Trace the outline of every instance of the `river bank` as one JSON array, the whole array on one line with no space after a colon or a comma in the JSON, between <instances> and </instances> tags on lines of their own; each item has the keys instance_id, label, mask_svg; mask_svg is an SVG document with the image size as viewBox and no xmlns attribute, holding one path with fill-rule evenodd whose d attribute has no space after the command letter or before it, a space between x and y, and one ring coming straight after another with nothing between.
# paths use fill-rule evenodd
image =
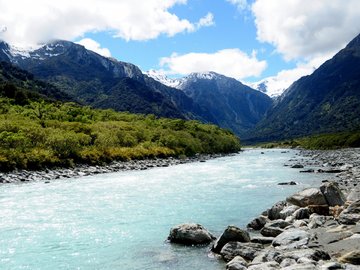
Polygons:
<instances>
[{"instance_id":1,"label":"river bank","mask_svg":"<svg viewBox=\"0 0 360 270\"><path fill-rule=\"evenodd\" d=\"M234 154L210 154L208 155L197 155L193 157L175 158L162 158L138 160L122 161L115 161L105 165L98 165L94 166L83 164L79 164L72 168L59 168L39 170L34 171L26 170L17 170L10 172L0 172L0 183L13 183L37 181L43 181L48 182L57 179L78 178L80 177L98 174L134 170L145 170L156 167L166 167L193 162L204 162L210 159L232 155Z\"/></svg>"},{"instance_id":2,"label":"river bank","mask_svg":"<svg viewBox=\"0 0 360 270\"><path fill-rule=\"evenodd\" d=\"M284 269L288 270L303 269L349 269L360 269L360 149L342 149L326 151L301 150L296 157L291 159L285 165L299 170L299 173L326 173L327 179L322 181L321 187L308 188L298 192L275 204L250 222L245 230L232 225L228 226L222 234L216 238L202 226L195 224L185 224L172 228L168 239L172 242L189 244L188 233L183 233L191 231L190 236L203 244L207 242L212 243L211 253L225 261L227 270L251 270Z\"/></svg>"}]
</instances>

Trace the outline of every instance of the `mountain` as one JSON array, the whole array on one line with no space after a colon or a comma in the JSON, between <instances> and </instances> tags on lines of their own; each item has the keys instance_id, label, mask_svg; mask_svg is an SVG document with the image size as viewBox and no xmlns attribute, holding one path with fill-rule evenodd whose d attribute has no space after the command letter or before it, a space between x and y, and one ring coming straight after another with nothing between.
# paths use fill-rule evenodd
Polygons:
<instances>
[{"instance_id":1,"label":"mountain","mask_svg":"<svg viewBox=\"0 0 360 270\"><path fill-rule=\"evenodd\" d=\"M268 112L266 116L246 138L250 141L267 141L291 138L320 133L335 132L360 129L360 34L343 49L339 52L331 59L327 61L310 75L301 78L290 86L277 100Z\"/></svg>"},{"instance_id":2,"label":"mountain","mask_svg":"<svg viewBox=\"0 0 360 270\"><path fill-rule=\"evenodd\" d=\"M112 108L119 111L126 110L135 113L152 113L158 116L178 118L186 118L182 108L180 108L167 96L146 84L146 78L138 67L132 64L118 61L114 59L104 57L93 52L80 45L67 41L60 41L51 42L35 49L27 50L20 50L9 45L3 42L0 43L0 58L17 65L33 74L37 77L54 85L81 103L100 108ZM168 91L176 92L179 90L173 89ZM182 98L187 99L184 93Z\"/></svg>"},{"instance_id":3,"label":"mountain","mask_svg":"<svg viewBox=\"0 0 360 270\"><path fill-rule=\"evenodd\" d=\"M230 129L240 136L246 131L254 127L263 117L265 113L272 103L272 100L268 96L245 85L235 79L231 78L212 72L206 72L202 73L194 73L180 80L177 87L182 90L185 94L191 98L207 112L201 116L209 121L217 124L221 127Z\"/></svg>"}]
</instances>

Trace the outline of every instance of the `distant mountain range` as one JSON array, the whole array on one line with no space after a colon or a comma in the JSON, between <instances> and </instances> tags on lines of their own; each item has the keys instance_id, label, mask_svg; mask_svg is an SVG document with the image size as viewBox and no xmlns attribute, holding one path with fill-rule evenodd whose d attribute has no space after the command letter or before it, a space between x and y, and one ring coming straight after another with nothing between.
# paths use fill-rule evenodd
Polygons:
<instances>
[{"instance_id":1,"label":"distant mountain range","mask_svg":"<svg viewBox=\"0 0 360 270\"><path fill-rule=\"evenodd\" d=\"M314 73L308 76L304 76L294 83L279 97L267 113L264 119L260 121L254 130L243 137L251 141L269 141L296 137L321 133L327 133L360 129L360 34L343 49L332 58L319 67Z\"/></svg>"},{"instance_id":2,"label":"distant mountain range","mask_svg":"<svg viewBox=\"0 0 360 270\"><path fill-rule=\"evenodd\" d=\"M194 119L216 124L222 127L231 129L239 135L253 127L263 116L272 101L265 95L243 85L239 82L227 77L216 74L216 76L204 77L200 74L196 76L209 86L209 92L199 88L199 94L190 85L200 83L194 80L192 75L180 82L187 85L186 89L178 88L179 85L163 84L159 78L154 79L142 73L138 67L132 64L118 61L114 59L104 57L86 49L82 46L68 41L54 41L39 47L28 50L21 50L0 41L0 59L12 63L33 74L38 78L50 83L80 103L90 105L97 108L112 108L119 111L127 111L135 113L154 114L158 116L189 119ZM232 84L237 87L233 89L219 89L217 85L220 80L222 85ZM214 97L218 99L222 102L214 102ZM237 104L233 102L243 100Z\"/></svg>"}]
</instances>

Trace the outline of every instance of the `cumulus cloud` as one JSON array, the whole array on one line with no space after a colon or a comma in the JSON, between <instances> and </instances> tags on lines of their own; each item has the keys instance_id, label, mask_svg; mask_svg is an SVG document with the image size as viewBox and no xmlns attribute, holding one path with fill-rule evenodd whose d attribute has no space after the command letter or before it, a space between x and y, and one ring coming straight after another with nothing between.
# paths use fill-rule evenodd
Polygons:
<instances>
[{"instance_id":1,"label":"cumulus cloud","mask_svg":"<svg viewBox=\"0 0 360 270\"><path fill-rule=\"evenodd\" d=\"M186 0L77 0L62 0L61 2L44 0L35 0L31 1L15 0L8 1L4 0L0 0L0 8L1 12L0 21L0 25L4 25L8 30L2 34L2 38L10 43L17 44L23 43L24 44L43 42L51 39L74 39L83 36L86 32L107 31L116 37L122 38L126 40L147 40L156 38L162 34L170 36L183 32L192 32L202 27L211 25L213 20L212 14L208 14L202 18L197 22L191 22L186 19L180 18L170 10L175 4L186 4Z\"/></svg>"},{"instance_id":2,"label":"cumulus cloud","mask_svg":"<svg viewBox=\"0 0 360 270\"><path fill-rule=\"evenodd\" d=\"M88 38L85 38L75 43L82 45L87 49L95 52L103 56L107 57L111 57L111 54L109 49L107 48L101 48L101 46L99 43L92 39Z\"/></svg>"},{"instance_id":3,"label":"cumulus cloud","mask_svg":"<svg viewBox=\"0 0 360 270\"><path fill-rule=\"evenodd\" d=\"M257 37L260 41L270 43L275 46L277 52L283 55L285 59L289 60L306 59L308 60L325 55L333 54L339 50L354 37L360 32L360 24L358 23L360 15L360 1L356 0L315 0L279 0L275 1L263 0L256 0L252 6L252 10L255 17L255 22L257 29Z\"/></svg>"},{"instance_id":4,"label":"cumulus cloud","mask_svg":"<svg viewBox=\"0 0 360 270\"><path fill-rule=\"evenodd\" d=\"M164 69L167 74L173 74L186 75L193 72L198 72L213 71L231 77L238 79L241 79L254 76L259 76L267 66L266 61L261 61L257 59L255 51L252 55L247 55L247 54L238 49L225 49L212 53L191 53L180 55L174 53L169 57L165 57L160 60L160 64Z\"/></svg>"}]
</instances>

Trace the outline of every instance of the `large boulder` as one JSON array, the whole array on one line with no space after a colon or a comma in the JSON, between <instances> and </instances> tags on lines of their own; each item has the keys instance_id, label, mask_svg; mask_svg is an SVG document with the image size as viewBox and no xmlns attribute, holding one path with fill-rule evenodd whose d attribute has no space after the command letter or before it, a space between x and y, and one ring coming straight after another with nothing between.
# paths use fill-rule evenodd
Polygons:
<instances>
[{"instance_id":1,"label":"large boulder","mask_svg":"<svg viewBox=\"0 0 360 270\"><path fill-rule=\"evenodd\" d=\"M255 243L230 242L229 241L222 249L220 253L225 261L228 262L230 261L237 256L241 256L243 258L247 260L251 260L251 261L262 251L263 247L263 245Z\"/></svg>"},{"instance_id":2,"label":"large boulder","mask_svg":"<svg viewBox=\"0 0 360 270\"><path fill-rule=\"evenodd\" d=\"M340 206L344 205L344 204L346 200L345 196L338 186L338 184L334 182L327 182L320 186L320 190L323 194L328 205L330 206L334 206L338 205Z\"/></svg>"},{"instance_id":3,"label":"large boulder","mask_svg":"<svg viewBox=\"0 0 360 270\"><path fill-rule=\"evenodd\" d=\"M284 232L284 230L278 227L274 227L266 225L261 229L260 233L264 236L267 237L275 237Z\"/></svg>"},{"instance_id":4,"label":"large boulder","mask_svg":"<svg viewBox=\"0 0 360 270\"><path fill-rule=\"evenodd\" d=\"M327 203L324 196L320 190L321 189L313 188L308 188L306 189L301 191L290 196L285 200L290 203L296 205L300 207L305 207L309 205L323 205L327 204Z\"/></svg>"},{"instance_id":5,"label":"large boulder","mask_svg":"<svg viewBox=\"0 0 360 270\"><path fill-rule=\"evenodd\" d=\"M302 207L304 208L300 208L296 210L293 214L293 216L295 219L296 220L308 219L310 215L310 212L308 208L306 208Z\"/></svg>"},{"instance_id":6,"label":"large boulder","mask_svg":"<svg viewBox=\"0 0 360 270\"><path fill-rule=\"evenodd\" d=\"M231 261L226 264L226 270L246 270L247 268L248 263L240 256L236 256L236 257L231 260Z\"/></svg>"},{"instance_id":7,"label":"large boulder","mask_svg":"<svg viewBox=\"0 0 360 270\"><path fill-rule=\"evenodd\" d=\"M290 205L285 207L280 211L279 216L280 214L280 218L285 219L290 216L297 210L299 209L299 207L295 205Z\"/></svg>"},{"instance_id":8,"label":"large boulder","mask_svg":"<svg viewBox=\"0 0 360 270\"><path fill-rule=\"evenodd\" d=\"M310 234L307 232L303 230L297 229L289 229L279 235L273 240L272 244L274 247L279 246L280 246L285 249L301 248L306 246L308 243L310 238Z\"/></svg>"},{"instance_id":9,"label":"large boulder","mask_svg":"<svg viewBox=\"0 0 360 270\"><path fill-rule=\"evenodd\" d=\"M236 242L250 242L250 238L249 233L235 226L228 226L219 238L217 239L212 248L212 251L219 254L224 245L231 241Z\"/></svg>"},{"instance_id":10,"label":"large boulder","mask_svg":"<svg viewBox=\"0 0 360 270\"><path fill-rule=\"evenodd\" d=\"M202 226L203 225L190 223L188 224L181 224L172 228L171 228L169 236L168 235L168 240L173 243L177 243L187 245L197 245L208 244L214 240L215 238L209 231Z\"/></svg>"}]
</instances>

